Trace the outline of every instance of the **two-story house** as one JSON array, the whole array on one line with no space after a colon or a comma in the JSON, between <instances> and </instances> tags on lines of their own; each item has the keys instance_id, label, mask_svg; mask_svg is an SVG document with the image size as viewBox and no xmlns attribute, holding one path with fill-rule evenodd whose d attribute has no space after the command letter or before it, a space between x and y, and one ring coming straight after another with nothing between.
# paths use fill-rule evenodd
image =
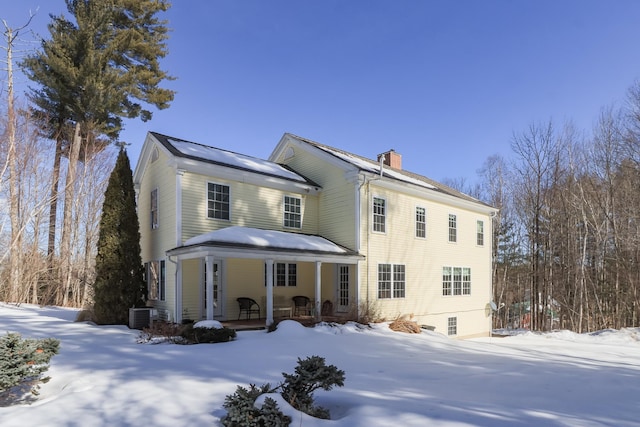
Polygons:
<instances>
[{"instance_id":1,"label":"two-story house","mask_svg":"<svg viewBox=\"0 0 640 427\"><path fill-rule=\"evenodd\" d=\"M250 297L260 304L260 316L270 325L278 315L292 315L286 307L294 296L307 296L312 303L308 314L354 315L367 309L389 320L408 315L420 324L434 326L438 332L457 337L489 335L491 324L491 219L496 209L428 178L402 170L401 155L392 150L372 160L286 133L266 160L151 132L147 136L134 172L141 232L142 258L146 265L150 301L164 320L237 319L240 313L237 298Z\"/></svg>"}]
</instances>

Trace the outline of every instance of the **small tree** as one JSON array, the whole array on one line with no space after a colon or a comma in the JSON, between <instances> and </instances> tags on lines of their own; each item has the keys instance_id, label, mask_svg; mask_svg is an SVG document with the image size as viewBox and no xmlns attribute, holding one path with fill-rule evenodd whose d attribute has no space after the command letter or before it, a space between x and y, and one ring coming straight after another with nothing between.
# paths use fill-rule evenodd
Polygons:
<instances>
[{"instance_id":1,"label":"small tree","mask_svg":"<svg viewBox=\"0 0 640 427\"><path fill-rule=\"evenodd\" d=\"M14 387L25 385L33 394L38 395L39 382L47 382L49 378L40 376L48 370L48 364L52 356L58 353L59 341L51 338L43 339L23 339L18 333L9 333L0 339L0 398L5 399L5 395Z\"/></svg>"},{"instance_id":2,"label":"small tree","mask_svg":"<svg viewBox=\"0 0 640 427\"><path fill-rule=\"evenodd\" d=\"M111 174L105 195L99 233L96 261L96 279L94 285L94 312L97 322L103 324L128 324L128 308L143 306L146 298L146 290L143 267L141 259L139 223L136 211L135 194L130 164L125 148L121 147L114 169Z\"/></svg>"},{"instance_id":3,"label":"small tree","mask_svg":"<svg viewBox=\"0 0 640 427\"><path fill-rule=\"evenodd\" d=\"M335 386L344 386L345 372L332 365L326 365L324 357L312 356L303 360L298 357L298 364L294 374L283 373L284 382L278 386L273 388L268 383L258 387L251 383L249 390L238 385L235 394L226 396L224 407L228 413L221 421L224 427L270 427L289 426L292 418L282 413L273 399L266 397L262 406L258 408L254 403L260 395L280 391L281 396L294 408L314 417L325 419L329 419L329 411L322 407L314 406L313 392L318 389L329 391Z\"/></svg>"}]
</instances>

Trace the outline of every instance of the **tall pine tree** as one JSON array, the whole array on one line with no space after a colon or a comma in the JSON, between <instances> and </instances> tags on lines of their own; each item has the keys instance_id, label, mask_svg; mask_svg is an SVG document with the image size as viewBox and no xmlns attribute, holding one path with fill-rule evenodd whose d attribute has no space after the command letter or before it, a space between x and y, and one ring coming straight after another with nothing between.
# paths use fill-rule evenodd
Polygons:
<instances>
[{"instance_id":1,"label":"tall pine tree","mask_svg":"<svg viewBox=\"0 0 640 427\"><path fill-rule=\"evenodd\" d=\"M146 295L146 288L144 280L144 271L141 259L139 224L136 210L135 193L129 159L125 149L121 147L114 169L111 174L105 194L99 234L96 262L96 277L94 285L94 313L99 324L128 324L128 308L143 306Z\"/></svg>"},{"instance_id":2,"label":"tall pine tree","mask_svg":"<svg viewBox=\"0 0 640 427\"><path fill-rule=\"evenodd\" d=\"M72 156L72 145L76 140L83 144L83 148L76 148L75 152L82 152L88 144L95 144L94 148L103 148L106 141L117 141L124 118L139 118L146 122L153 115L148 107L167 108L174 97L174 91L159 87L163 81L172 79L160 66L160 60L168 54L166 43L168 30L167 22L158 18L158 14L169 9L169 0L65 0L68 15L51 16L51 22L48 27L51 38L42 41L41 49L29 55L20 64L25 74L36 85L30 88L29 97L33 105L34 115L39 121L44 135L56 141L51 188L48 252L51 262L55 252L59 184L62 157L69 158L69 164L79 161ZM68 184L65 198L72 199L72 186ZM80 138L74 139L75 125L80 125ZM68 224L70 216L67 212L63 224ZM62 246L61 252L68 250Z\"/></svg>"}]
</instances>

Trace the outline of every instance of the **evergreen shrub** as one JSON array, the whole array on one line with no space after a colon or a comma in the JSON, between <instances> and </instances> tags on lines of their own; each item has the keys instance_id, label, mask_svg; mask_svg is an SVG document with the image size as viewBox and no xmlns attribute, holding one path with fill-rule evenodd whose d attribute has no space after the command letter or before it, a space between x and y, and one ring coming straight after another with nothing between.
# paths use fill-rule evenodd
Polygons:
<instances>
[{"instance_id":1,"label":"evergreen shrub","mask_svg":"<svg viewBox=\"0 0 640 427\"><path fill-rule=\"evenodd\" d=\"M50 378L41 375L48 370L50 358L59 352L59 341L53 338L37 339L23 339L19 333L8 333L0 339L0 394L1 400L6 400L12 389L19 386L26 386L33 395L38 395L39 383L47 382Z\"/></svg>"},{"instance_id":2,"label":"evergreen shrub","mask_svg":"<svg viewBox=\"0 0 640 427\"><path fill-rule=\"evenodd\" d=\"M280 411L275 401L267 397L261 408L256 408L255 401L262 394L280 391L281 396L294 408L317 418L329 419L330 415L327 409L314 405L313 392L318 389L330 390L335 386L344 386L345 372L338 369L333 365L326 365L325 359L319 356L312 356L303 360L298 357L298 364L294 374L283 373L284 382L272 389L268 383L259 388L252 384L249 389L238 386L235 393L226 397L223 407L227 410L227 415L221 420L224 427L286 426L290 425L291 419Z\"/></svg>"},{"instance_id":3,"label":"evergreen shrub","mask_svg":"<svg viewBox=\"0 0 640 427\"><path fill-rule=\"evenodd\" d=\"M221 328L210 328L194 327L194 324L187 324L182 327L181 336L189 343L197 344L202 343L212 343L227 342L236 338L236 331L233 329L225 327Z\"/></svg>"}]
</instances>

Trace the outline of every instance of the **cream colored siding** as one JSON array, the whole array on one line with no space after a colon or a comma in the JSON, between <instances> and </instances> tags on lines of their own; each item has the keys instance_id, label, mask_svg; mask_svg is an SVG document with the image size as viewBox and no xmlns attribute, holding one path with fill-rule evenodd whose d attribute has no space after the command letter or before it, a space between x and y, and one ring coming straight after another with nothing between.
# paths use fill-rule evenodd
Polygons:
<instances>
[{"instance_id":1,"label":"cream colored siding","mask_svg":"<svg viewBox=\"0 0 640 427\"><path fill-rule=\"evenodd\" d=\"M261 316L265 318L266 310L264 299L266 295L265 278L265 264L264 260L240 259L228 259L226 265L227 270L225 276L227 284L225 302L227 309L227 319L237 319L239 310L236 298L241 297L251 297L261 306ZM297 262L297 286L274 286L273 290L274 296L281 296L289 303L292 297L298 295L304 295L313 300L315 293L315 263Z\"/></svg>"},{"instance_id":2,"label":"cream colored siding","mask_svg":"<svg viewBox=\"0 0 640 427\"><path fill-rule=\"evenodd\" d=\"M166 310L173 310L175 303L175 264L166 259L165 250L175 247L176 213L176 173L171 167L167 166L168 158L163 151L156 148L158 155L154 162L149 161L144 172L144 178L140 184L137 202L137 208L141 237L141 257L143 263L155 260L166 260L165 270L166 274L166 301L154 300L154 306L162 311L161 316L165 317ZM158 192L158 228L152 230L150 210L151 206L151 192L156 188Z\"/></svg>"},{"instance_id":3,"label":"cream colored siding","mask_svg":"<svg viewBox=\"0 0 640 427\"><path fill-rule=\"evenodd\" d=\"M313 234L317 233L318 198L314 195L300 194L234 181L224 180L186 172L183 178L182 205L183 227L183 241L198 235L233 225L285 231L292 231ZM229 186L230 196L230 220L211 219L207 217L207 188L209 182ZM301 198L302 229L285 228L283 223L284 201L284 195Z\"/></svg>"},{"instance_id":4,"label":"cream colored siding","mask_svg":"<svg viewBox=\"0 0 640 427\"><path fill-rule=\"evenodd\" d=\"M203 283L201 283L203 275L202 270L203 266L202 259L190 259L182 261L183 299L183 303L182 318L197 321L204 318L203 305L201 302L204 295Z\"/></svg>"},{"instance_id":5,"label":"cream colored siding","mask_svg":"<svg viewBox=\"0 0 640 427\"><path fill-rule=\"evenodd\" d=\"M295 155L284 162L293 169L300 172L305 176L318 184L322 187L319 197L318 226L318 233L326 238L351 249L356 249L355 214L355 204L356 184L346 180L344 170L320 160L315 156L297 147L294 151Z\"/></svg>"},{"instance_id":6,"label":"cream colored siding","mask_svg":"<svg viewBox=\"0 0 640 427\"><path fill-rule=\"evenodd\" d=\"M367 257L364 262L367 267L362 269L361 284L362 299L367 295L385 318L390 320L403 316L410 316L419 323L435 326L439 332L446 333L447 317L458 317L458 337L489 332L490 318L485 310L491 298L491 270L490 247L486 244L480 247L476 243L476 221L481 218L485 223L485 237L489 231L489 216L428 200L378 187L372 184L369 193L363 193L362 208L369 221L363 221L362 230L363 246L362 251ZM378 299L378 268L379 264L405 264L405 297ZM471 295L442 296L442 266L467 267L471 269ZM374 196L386 199L386 233L371 232L371 205ZM425 239L415 237L415 206L423 206L426 211L426 225L427 235ZM448 242L448 218L450 213L457 215L457 243Z\"/></svg>"}]
</instances>

